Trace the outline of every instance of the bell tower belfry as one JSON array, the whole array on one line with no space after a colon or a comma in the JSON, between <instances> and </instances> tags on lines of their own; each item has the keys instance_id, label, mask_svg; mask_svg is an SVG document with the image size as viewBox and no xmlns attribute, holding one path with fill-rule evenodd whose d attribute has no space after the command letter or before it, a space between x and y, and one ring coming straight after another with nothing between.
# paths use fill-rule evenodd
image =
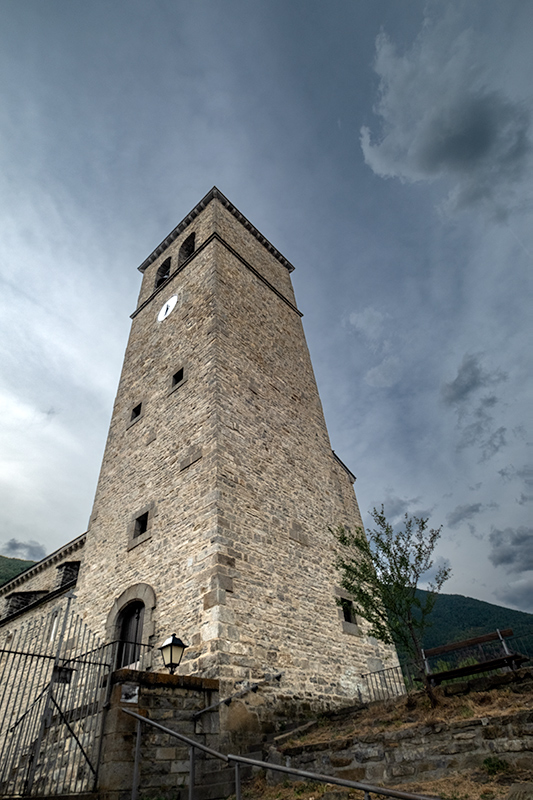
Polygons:
<instances>
[{"instance_id":1,"label":"bell tower belfry","mask_svg":"<svg viewBox=\"0 0 533 800\"><path fill-rule=\"evenodd\" d=\"M229 693L238 680L258 679L279 670L284 672L284 692L333 703L356 696L361 673L376 669L376 662L396 663L394 651L366 637L363 623L350 612L349 597L340 608L329 525L361 525L351 473L332 452L290 277L293 267L218 190L214 187L139 267L143 277L138 306L135 310L85 547L85 555L77 587L78 605L94 630L115 638L118 630L141 624L143 641L157 646L174 632L189 645L180 669L188 674L218 678Z\"/></svg>"}]
</instances>

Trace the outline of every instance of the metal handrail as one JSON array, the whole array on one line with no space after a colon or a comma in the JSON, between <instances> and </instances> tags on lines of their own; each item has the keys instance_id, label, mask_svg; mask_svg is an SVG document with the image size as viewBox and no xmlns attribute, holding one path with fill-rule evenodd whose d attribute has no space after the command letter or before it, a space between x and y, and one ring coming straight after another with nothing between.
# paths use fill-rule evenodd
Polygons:
<instances>
[{"instance_id":1,"label":"metal handrail","mask_svg":"<svg viewBox=\"0 0 533 800\"><path fill-rule=\"evenodd\" d=\"M228 763L229 757L204 745L203 744L184 735L176 732L158 723L127 709L122 708L121 710L125 713L135 718L140 722L144 722L160 730L181 740L190 746L194 747Z\"/></svg>"},{"instance_id":2,"label":"metal handrail","mask_svg":"<svg viewBox=\"0 0 533 800\"><path fill-rule=\"evenodd\" d=\"M282 671L248 685L234 694L222 699L217 702L198 711L193 713L192 718L194 721L203 714L214 710L223 705L229 706L233 700L241 698L250 692L256 693L260 687L274 680L280 680L283 675Z\"/></svg>"},{"instance_id":3,"label":"metal handrail","mask_svg":"<svg viewBox=\"0 0 533 800\"><path fill-rule=\"evenodd\" d=\"M310 772L232 754L225 755L206 746L188 737L127 709L121 709L127 714L137 719L137 745L135 751L134 780L132 791L132 800L137 800L138 788L141 724L146 723L184 742L190 747L189 800L194 800L195 749L201 750L227 763L232 761L235 765L235 780L236 800L241 800L241 787L240 768L241 764L284 773L318 782L336 785L362 790L364 794L364 800L370 800L371 793L400 800L438 800L438 798L357 782L318 773Z\"/></svg>"}]
</instances>

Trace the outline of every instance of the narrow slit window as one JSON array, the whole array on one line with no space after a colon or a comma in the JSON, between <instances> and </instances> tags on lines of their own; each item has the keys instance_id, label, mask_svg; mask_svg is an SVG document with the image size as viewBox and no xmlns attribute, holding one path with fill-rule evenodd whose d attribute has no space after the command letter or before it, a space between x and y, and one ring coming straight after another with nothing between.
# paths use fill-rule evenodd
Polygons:
<instances>
[{"instance_id":1,"label":"narrow slit window","mask_svg":"<svg viewBox=\"0 0 533 800\"><path fill-rule=\"evenodd\" d=\"M130 421L133 421L141 416L142 404L143 403L140 403L137 405L132 409Z\"/></svg>"},{"instance_id":2,"label":"narrow slit window","mask_svg":"<svg viewBox=\"0 0 533 800\"><path fill-rule=\"evenodd\" d=\"M185 369L181 368L173 375L172 380L172 387L176 387L178 385L183 381L184 377L184 370Z\"/></svg>"},{"instance_id":3,"label":"narrow slit window","mask_svg":"<svg viewBox=\"0 0 533 800\"><path fill-rule=\"evenodd\" d=\"M148 524L149 512L145 512L138 517L135 521L134 530L134 539L142 535L146 532L148 528Z\"/></svg>"},{"instance_id":4,"label":"narrow slit window","mask_svg":"<svg viewBox=\"0 0 533 800\"><path fill-rule=\"evenodd\" d=\"M191 233L184 241L180 248L178 255L178 266L185 262L193 253L195 249L195 234Z\"/></svg>"},{"instance_id":5,"label":"narrow slit window","mask_svg":"<svg viewBox=\"0 0 533 800\"><path fill-rule=\"evenodd\" d=\"M341 606L343 614L344 621L349 623L356 624L356 616L352 600L341 599Z\"/></svg>"},{"instance_id":6,"label":"narrow slit window","mask_svg":"<svg viewBox=\"0 0 533 800\"><path fill-rule=\"evenodd\" d=\"M168 257L160 266L157 271L156 275L155 284L154 288L158 288L161 284L165 282L170 275L171 257Z\"/></svg>"}]
</instances>

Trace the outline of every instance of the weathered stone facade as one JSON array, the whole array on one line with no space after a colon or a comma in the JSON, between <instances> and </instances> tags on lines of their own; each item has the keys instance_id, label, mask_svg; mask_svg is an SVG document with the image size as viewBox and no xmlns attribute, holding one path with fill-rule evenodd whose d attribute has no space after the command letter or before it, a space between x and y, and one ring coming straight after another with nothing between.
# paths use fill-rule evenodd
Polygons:
<instances>
[{"instance_id":1,"label":"weathered stone facade","mask_svg":"<svg viewBox=\"0 0 533 800\"><path fill-rule=\"evenodd\" d=\"M214 188L142 265L143 280L126 353L76 589L78 611L96 634L119 638L122 614L136 599L144 604L143 642L157 646L174 631L189 645L179 672L220 681L221 695L233 693L236 684L282 670L282 695L325 708L352 701L361 688L360 675L379 664L396 665L395 651L366 636L364 621L346 622L336 602L333 542L327 526L361 524L351 474L332 452L290 277L291 264ZM50 589L30 575L16 591ZM163 313L169 299L175 298L173 310ZM149 586L154 601L145 602Z\"/></svg>"}]
</instances>

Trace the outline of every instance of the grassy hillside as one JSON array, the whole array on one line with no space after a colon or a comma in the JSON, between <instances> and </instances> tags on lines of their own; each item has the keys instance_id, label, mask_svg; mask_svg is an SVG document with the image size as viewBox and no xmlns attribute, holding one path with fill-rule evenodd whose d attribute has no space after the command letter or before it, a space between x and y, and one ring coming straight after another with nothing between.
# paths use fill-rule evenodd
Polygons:
<instances>
[{"instance_id":1,"label":"grassy hillside","mask_svg":"<svg viewBox=\"0 0 533 800\"><path fill-rule=\"evenodd\" d=\"M25 560L14 558L10 558L0 555L0 585L4 584L37 562Z\"/></svg>"}]
</instances>

